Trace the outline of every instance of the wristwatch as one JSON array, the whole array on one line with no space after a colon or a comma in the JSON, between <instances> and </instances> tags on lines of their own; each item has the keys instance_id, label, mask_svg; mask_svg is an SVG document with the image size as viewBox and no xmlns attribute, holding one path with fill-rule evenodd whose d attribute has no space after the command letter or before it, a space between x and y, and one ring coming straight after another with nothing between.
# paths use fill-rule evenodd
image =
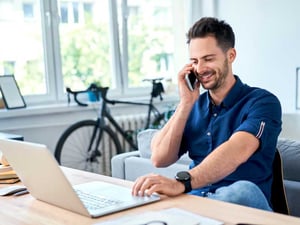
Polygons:
<instances>
[{"instance_id":1,"label":"wristwatch","mask_svg":"<svg viewBox=\"0 0 300 225\"><path fill-rule=\"evenodd\" d=\"M191 191L192 190L191 181L191 174L190 176L189 172L185 171L181 171L177 173L175 177L176 180L184 184L185 188L184 193L187 193Z\"/></svg>"}]
</instances>

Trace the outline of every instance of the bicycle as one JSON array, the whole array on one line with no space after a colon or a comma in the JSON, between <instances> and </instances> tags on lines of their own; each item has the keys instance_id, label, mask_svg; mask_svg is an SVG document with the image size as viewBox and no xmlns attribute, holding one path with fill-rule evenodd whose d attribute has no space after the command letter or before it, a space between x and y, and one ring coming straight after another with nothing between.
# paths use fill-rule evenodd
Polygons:
<instances>
[{"instance_id":1,"label":"bicycle","mask_svg":"<svg viewBox=\"0 0 300 225\"><path fill-rule=\"evenodd\" d=\"M54 155L59 164L64 166L98 173L102 173L106 175L110 175L110 160L113 155L112 152L116 154L124 152L119 141L118 134L120 134L133 150L137 150L137 144L134 138L133 131L125 131L118 123L111 113L107 104L115 105L116 104L129 104L134 105L147 106L148 108L146 123L144 129L153 128L160 128L167 120L166 115L170 116L171 112L162 113L154 106L153 101L154 98L159 97L161 101L163 99L161 94L165 91L161 82L160 81L164 78L157 78L155 79L147 79L146 81L152 82L152 89L150 98L148 103L140 102L127 101L111 100L107 99L108 87L104 87L90 86L87 90L81 91L73 91L69 88L66 89L68 94L68 102L70 102L70 94L72 94L76 103L81 106L87 106L87 104L79 101L77 97L78 95L92 90L95 93L100 93L101 98L100 99L98 115L96 120L84 120L75 123L65 130L59 139L55 149ZM109 145L110 152L108 153L101 151L105 145ZM111 126L112 126L115 130L114 132Z\"/></svg>"}]
</instances>

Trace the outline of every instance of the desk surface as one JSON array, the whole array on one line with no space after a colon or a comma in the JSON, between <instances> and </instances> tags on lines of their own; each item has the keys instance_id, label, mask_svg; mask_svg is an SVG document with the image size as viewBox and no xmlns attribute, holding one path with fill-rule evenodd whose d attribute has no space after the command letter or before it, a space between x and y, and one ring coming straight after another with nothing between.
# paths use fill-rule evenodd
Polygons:
<instances>
[{"instance_id":1,"label":"desk surface","mask_svg":"<svg viewBox=\"0 0 300 225\"><path fill-rule=\"evenodd\" d=\"M161 201L153 203L95 219L93 219L53 206L35 199L29 194L16 197L0 197L0 203L1 207L0 214L0 218L1 224L35 225L37 224L44 225L63 225L68 224L77 225L89 225L108 220L117 218L126 215L134 215L151 210L159 210L174 207L184 209L200 215L224 221L224 224L229 225L240 223L262 224L267 225L300 224L300 218L255 209L195 196L187 195L183 195L172 198L164 197ZM86 172L67 168L62 168L72 184L77 184L94 180L100 180L130 187L132 182L122 180ZM1 188L6 185L0 185Z\"/></svg>"}]
</instances>

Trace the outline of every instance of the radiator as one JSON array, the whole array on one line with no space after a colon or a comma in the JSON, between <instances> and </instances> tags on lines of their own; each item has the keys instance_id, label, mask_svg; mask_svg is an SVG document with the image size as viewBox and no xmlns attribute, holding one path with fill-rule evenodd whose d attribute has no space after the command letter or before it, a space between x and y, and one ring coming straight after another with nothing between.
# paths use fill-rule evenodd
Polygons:
<instances>
[{"instance_id":1,"label":"radiator","mask_svg":"<svg viewBox=\"0 0 300 225\"><path fill-rule=\"evenodd\" d=\"M134 132L133 137L136 144L136 137L137 133L145 127L147 116L146 114L135 114L133 115L127 115L114 117L115 119L121 127L125 130L130 130ZM103 155L101 158L100 167L101 167L99 172L102 174L110 176L111 174L111 159L115 154L116 156L116 150L112 142L108 136L109 135L105 135L103 138L102 145L101 147ZM129 145L122 136L123 135L119 134L111 124L107 123L111 128L113 131L117 133L119 141L121 145L123 152L127 152L132 151L131 147Z\"/></svg>"}]
</instances>

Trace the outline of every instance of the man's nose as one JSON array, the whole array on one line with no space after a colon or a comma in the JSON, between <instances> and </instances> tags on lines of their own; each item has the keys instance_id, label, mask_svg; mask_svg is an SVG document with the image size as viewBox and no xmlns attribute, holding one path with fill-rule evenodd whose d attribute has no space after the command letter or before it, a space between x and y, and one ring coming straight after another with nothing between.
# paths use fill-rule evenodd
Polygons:
<instances>
[{"instance_id":1,"label":"man's nose","mask_svg":"<svg viewBox=\"0 0 300 225\"><path fill-rule=\"evenodd\" d=\"M199 75L201 72L201 70L202 72L205 66L203 62L198 61L197 64L194 65L194 71L196 71Z\"/></svg>"}]
</instances>

